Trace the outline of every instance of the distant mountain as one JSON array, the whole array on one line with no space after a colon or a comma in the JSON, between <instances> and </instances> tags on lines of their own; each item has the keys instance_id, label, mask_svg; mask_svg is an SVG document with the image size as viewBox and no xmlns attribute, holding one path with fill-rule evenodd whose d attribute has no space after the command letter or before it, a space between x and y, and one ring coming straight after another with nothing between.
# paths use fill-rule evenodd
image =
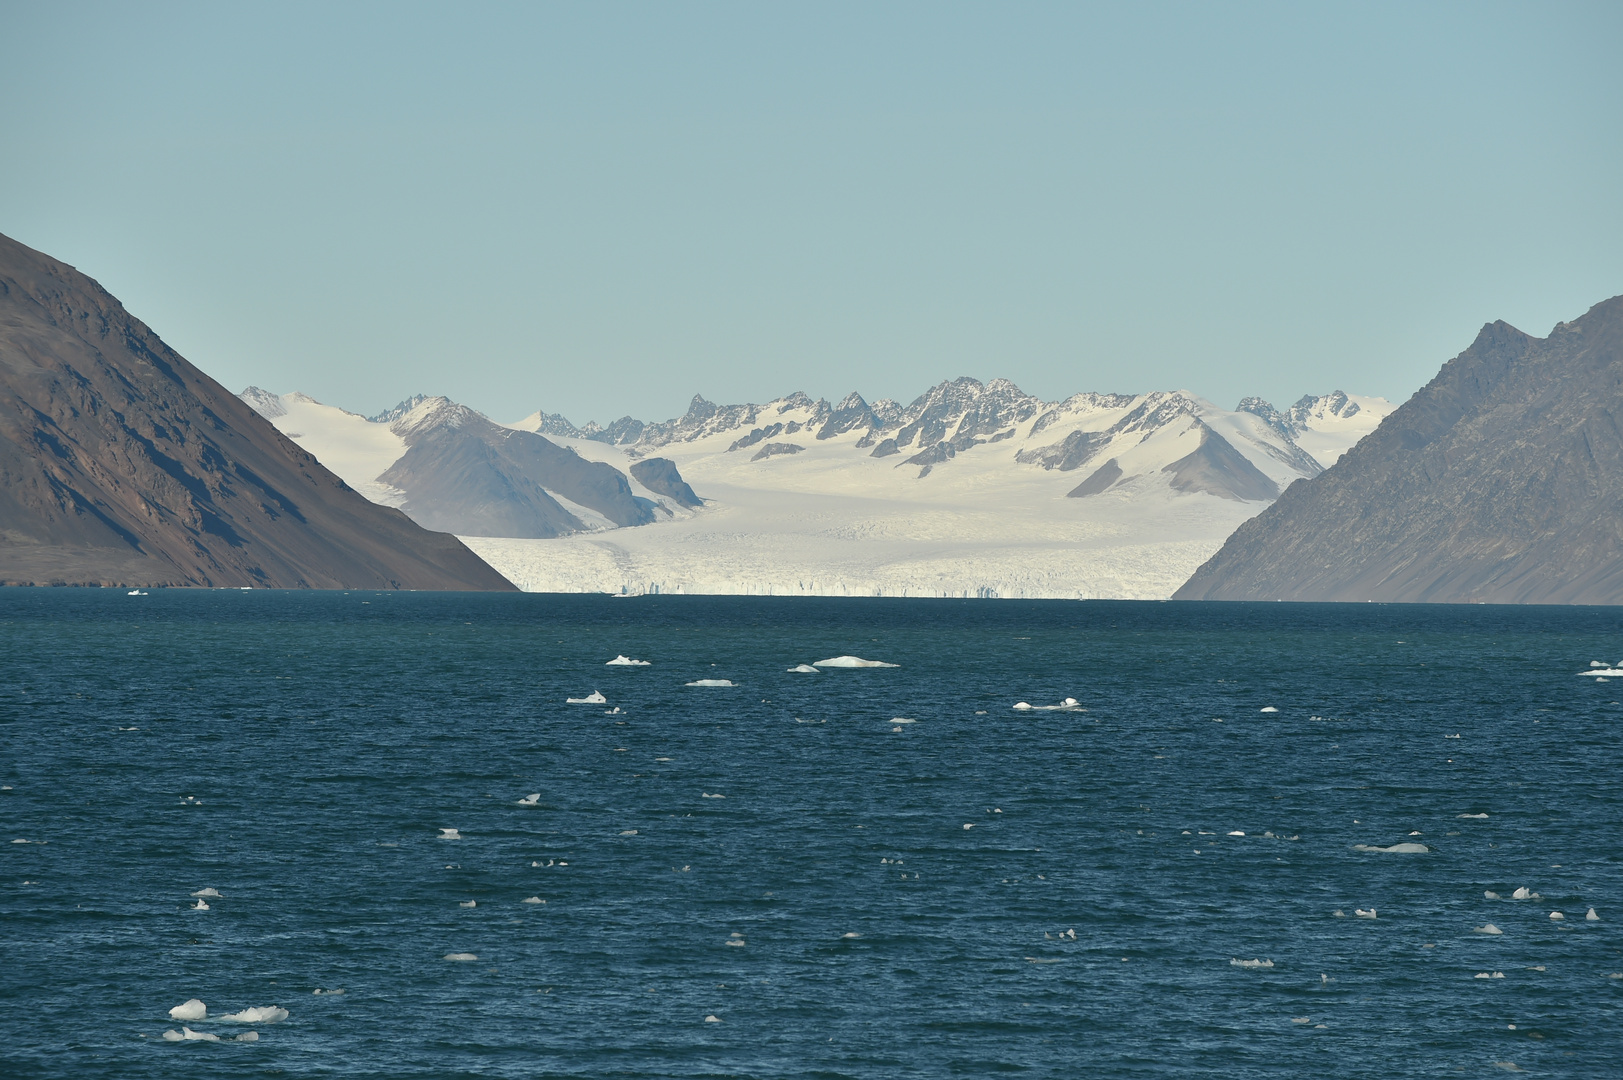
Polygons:
<instances>
[{"instance_id":1,"label":"distant mountain","mask_svg":"<svg viewBox=\"0 0 1623 1080\"><path fill-rule=\"evenodd\" d=\"M1606 301L1541 340L1499 321L1484 327L1473 344L1319 478L1291 486L1272 507L1240 527L1177 593L1177 598L1623 604L1623 296Z\"/></svg>"},{"instance_id":2,"label":"distant mountain","mask_svg":"<svg viewBox=\"0 0 1623 1080\"><path fill-rule=\"evenodd\" d=\"M8 584L81 584L512 590L512 585L450 535L425 531L398 511L369 502L170 348L87 275L8 238L0 237L0 582Z\"/></svg>"}]
</instances>

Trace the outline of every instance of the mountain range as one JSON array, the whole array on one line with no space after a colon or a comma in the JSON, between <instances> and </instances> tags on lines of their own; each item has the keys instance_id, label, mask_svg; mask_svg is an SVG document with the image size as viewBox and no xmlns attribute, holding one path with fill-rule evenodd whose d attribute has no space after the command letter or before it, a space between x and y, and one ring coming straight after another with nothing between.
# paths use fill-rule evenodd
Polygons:
<instances>
[{"instance_id":1,"label":"mountain range","mask_svg":"<svg viewBox=\"0 0 1623 1080\"><path fill-rule=\"evenodd\" d=\"M834 403L797 392L762 404L717 405L697 395L682 416L659 423L624 417L605 427L539 411L505 426L444 398L416 397L368 418L296 394L275 395L250 386L242 398L373 499L402 509L423 524L452 531L523 588L545 591L702 592L863 595L1166 596L1241 523L1296 480L1317 475L1391 410L1386 401L1338 393L1303 399L1283 412L1254 397L1227 411L1186 392L1082 393L1054 403L1025 394L1010 381L963 378L940 383L907 405L850 394Z\"/></svg>"}]
</instances>

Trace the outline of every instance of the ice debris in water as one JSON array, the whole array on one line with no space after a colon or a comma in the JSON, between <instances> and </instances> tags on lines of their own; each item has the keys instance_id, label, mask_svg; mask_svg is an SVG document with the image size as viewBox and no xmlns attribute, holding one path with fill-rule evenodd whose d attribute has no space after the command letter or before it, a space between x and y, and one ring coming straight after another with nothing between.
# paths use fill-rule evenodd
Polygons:
<instances>
[{"instance_id":1,"label":"ice debris in water","mask_svg":"<svg viewBox=\"0 0 1623 1080\"><path fill-rule=\"evenodd\" d=\"M817 668L803 663L786 670L790 673L820 673Z\"/></svg>"},{"instance_id":2,"label":"ice debris in water","mask_svg":"<svg viewBox=\"0 0 1623 1080\"><path fill-rule=\"evenodd\" d=\"M477 961L477 955L470 953L463 952L461 953L449 953L444 955L443 959L447 961L458 962L468 962Z\"/></svg>"},{"instance_id":3,"label":"ice debris in water","mask_svg":"<svg viewBox=\"0 0 1623 1080\"><path fill-rule=\"evenodd\" d=\"M540 793L531 793L517 801L517 805L529 806L533 806L537 805L540 797Z\"/></svg>"},{"instance_id":4,"label":"ice debris in water","mask_svg":"<svg viewBox=\"0 0 1623 1080\"><path fill-rule=\"evenodd\" d=\"M210 886L189 894L193 897L204 897L221 898L222 894Z\"/></svg>"},{"instance_id":5,"label":"ice debris in water","mask_svg":"<svg viewBox=\"0 0 1623 1080\"><path fill-rule=\"evenodd\" d=\"M896 717L893 717L889 722L892 724L914 724L918 722L916 719Z\"/></svg>"},{"instance_id":6,"label":"ice debris in water","mask_svg":"<svg viewBox=\"0 0 1623 1080\"><path fill-rule=\"evenodd\" d=\"M1496 971L1492 973L1484 972L1477 973L1473 978L1480 979L1501 979L1506 978L1502 972Z\"/></svg>"},{"instance_id":7,"label":"ice debris in water","mask_svg":"<svg viewBox=\"0 0 1623 1080\"><path fill-rule=\"evenodd\" d=\"M1552 920L1564 920L1565 917L1563 913L1559 911L1554 911L1549 914L1549 918Z\"/></svg>"},{"instance_id":8,"label":"ice debris in water","mask_svg":"<svg viewBox=\"0 0 1623 1080\"><path fill-rule=\"evenodd\" d=\"M210 1033L196 1032L184 1025L179 1032L172 1029L166 1030L161 1037L166 1041L197 1041L216 1042L220 1041L220 1036Z\"/></svg>"},{"instance_id":9,"label":"ice debris in water","mask_svg":"<svg viewBox=\"0 0 1623 1080\"><path fill-rule=\"evenodd\" d=\"M189 910L204 911L210 910L210 907L205 900L199 898Z\"/></svg>"},{"instance_id":10,"label":"ice debris in water","mask_svg":"<svg viewBox=\"0 0 1623 1080\"><path fill-rule=\"evenodd\" d=\"M1279 711L1276 707L1270 706L1260 708L1259 713L1276 713Z\"/></svg>"},{"instance_id":11,"label":"ice debris in water","mask_svg":"<svg viewBox=\"0 0 1623 1080\"><path fill-rule=\"evenodd\" d=\"M207 1015L206 1004L199 999L193 998L169 1010L169 1014L172 1019L180 1021L192 1021L205 1019Z\"/></svg>"},{"instance_id":12,"label":"ice debris in water","mask_svg":"<svg viewBox=\"0 0 1623 1080\"><path fill-rule=\"evenodd\" d=\"M1273 968L1274 964L1271 960L1257 959L1243 960L1235 958L1230 961L1231 966L1248 969L1258 969Z\"/></svg>"},{"instance_id":13,"label":"ice debris in water","mask_svg":"<svg viewBox=\"0 0 1623 1080\"><path fill-rule=\"evenodd\" d=\"M719 1023L721 1022L720 1018L713 1014L704 1016L704 1022L709 1023Z\"/></svg>"},{"instance_id":14,"label":"ice debris in water","mask_svg":"<svg viewBox=\"0 0 1623 1080\"><path fill-rule=\"evenodd\" d=\"M1585 916L1585 921L1600 921L1600 918L1593 907L1590 907Z\"/></svg>"},{"instance_id":15,"label":"ice debris in water","mask_svg":"<svg viewBox=\"0 0 1623 1080\"><path fill-rule=\"evenodd\" d=\"M246 1008L238 1012L217 1017L221 1021L240 1023L255 1023L270 1024L279 1022L286 1019L289 1014L287 1009L276 1006Z\"/></svg>"},{"instance_id":16,"label":"ice debris in water","mask_svg":"<svg viewBox=\"0 0 1623 1080\"><path fill-rule=\"evenodd\" d=\"M1512 894L1512 899L1541 899L1542 897L1537 893L1524 886L1516 889Z\"/></svg>"},{"instance_id":17,"label":"ice debris in water","mask_svg":"<svg viewBox=\"0 0 1623 1080\"><path fill-rule=\"evenodd\" d=\"M1355 916L1360 918L1375 919L1378 917L1377 910L1373 908L1367 909L1355 908Z\"/></svg>"},{"instance_id":18,"label":"ice debris in water","mask_svg":"<svg viewBox=\"0 0 1623 1080\"><path fill-rule=\"evenodd\" d=\"M624 654L620 654L613 659L605 663L605 666L649 666L651 662L646 660L639 660L630 658Z\"/></svg>"},{"instance_id":19,"label":"ice debris in water","mask_svg":"<svg viewBox=\"0 0 1623 1080\"><path fill-rule=\"evenodd\" d=\"M1061 703L1053 705L1033 705L1024 701L1016 702L1011 708L1020 711L1084 711L1076 698L1066 697Z\"/></svg>"},{"instance_id":20,"label":"ice debris in water","mask_svg":"<svg viewBox=\"0 0 1623 1080\"><path fill-rule=\"evenodd\" d=\"M1355 850L1367 852L1390 853L1428 853L1431 849L1424 844L1413 842L1405 842L1389 846L1367 845L1362 844L1354 845Z\"/></svg>"},{"instance_id":21,"label":"ice debris in water","mask_svg":"<svg viewBox=\"0 0 1623 1080\"><path fill-rule=\"evenodd\" d=\"M1490 922L1482 926L1475 927L1473 932L1490 935L1502 935L1503 931L1495 925Z\"/></svg>"},{"instance_id":22,"label":"ice debris in water","mask_svg":"<svg viewBox=\"0 0 1623 1080\"><path fill-rule=\"evenodd\" d=\"M1501 899L1500 893L1490 890L1484 891L1484 897L1487 899L1496 900Z\"/></svg>"},{"instance_id":23,"label":"ice debris in water","mask_svg":"<svg viewBox=\"0 0 1623 1080\"><path fill-rule=\"evenodd\" d=\"M474 900L468 900L470 901L461 902L460 905L463 908L475 908L478 903Z\"/></svg>"},{"instance_id":24,"label":"ice debris in water","mask_svg":"<svg viewBox=\"0 0 1623 1080\"><path fill-rule=\"evenodd\" d=\"M537 896L530 896L520 902L527 904L545 904L544 900Z\"/></svg>"},{"instance_id":25,"label":"ice debris in water","mask_svg":"<svg viewBox=\"0 0 1623 1080\"><path fill-rule=\"evenodd\" d=\"M584 697L578 698L570 697L566 699L566 703L585 704L603 704L607 703L606 697L596 690Z\"/></svg>"},{"instance_id":26,"label":"ice debris in water","mask_svg":"<svg viewBox=\"0 0 1623 1080\"><path fill-rule=\"evenodd\" d=\"M701 792L701 797L708 799L724 799L727 797L723 794L717 793L709 793Z\"/></svg>"},{"instance_id":27,"label":"ice debris in water","mask_svg":"<svg viewBox=\"0 0 1623 1080\"><path fill-rule=\"evenodd\" d=\"M458 828L441 828L439 831L440 835L436 838L444 840L457 840L462 838Z\"/></svg>"},{"instance_id":28,"label":"ice debris in water","mask_svg":"<svg viewBox=\"0 0 1623 1080\"><path fill-rule=\"evenodd\" d=\"M732 687L736 685L730 680L725 679L701 679L689 682L683 685L690 687Z\"/></svg>"},{"instance_id":29,"label":"ice debris in water","mask_svg":"<svg viewBox=\"0 0 1623 1080\"><path fill-rule=\"evenodd\" d=\"M818 668L891 668L899 667L899 665L880 661L869 660L850 655L843 655L815 662L814 666Z\"/></svg>"}]
</instances>

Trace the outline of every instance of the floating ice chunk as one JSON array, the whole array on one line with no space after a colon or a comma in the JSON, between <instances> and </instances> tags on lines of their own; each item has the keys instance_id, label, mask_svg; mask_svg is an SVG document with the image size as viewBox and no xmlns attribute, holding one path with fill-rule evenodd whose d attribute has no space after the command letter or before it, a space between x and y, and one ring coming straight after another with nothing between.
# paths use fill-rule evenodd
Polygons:
<instances>
[{"instance_id":1,"label":"floating ice chunk","mask_svg":"<svg viewBox=\"0 0 1623 1080\"><path fill-rule=\"evenodd\" d=\"M814 666L802 663L786 670L790 673L820 673L818 669Z\"/></svg>"},{"instance_id":2,"label":"floating ice chunk","mask_svg":"<svg viewBox=\"0 0 1623 1080\"><path fill-rule=\"evenodd\" d=\"M458 840L462 838L461 834L457 828L441 828L439 831L440 835L436 838L444 840Z\"/></svg>"},{"instance_id":3,"label":"floating ice chunk","mask_svg":"<svg viewBox=\"0 0 1623 1080\"><path fill-rule=\"evenodd\" d=\"M725 943L728 946L743 947L747 944L744 938L737 937L727 939Z\"/></svg>"},{"instance_id":4,"label":"floating ice chunk","mask_svg":"<svg viewBox=\"0 0 1623 1080\"><path fill-rule=\"evenodd\" d=\"M1501 899L1501 895L1494 891L1488 890L1484 892L1484 897L1488 899L1495 900Z\"/></svg>"},{"instance_id":5,"label":"floating ice chunk","mask_svg":"<svg viewBox=\"0 0 1623 1080\"><path fill-rule=\"evenodd\" d=\"M701 797L709 799L724 799L727 797L723 794L717 793L707 793L701 792Z\"/></svg>"},{"instance_id":6,"label":"floating ice chunk","mask_svg":"<svg viewBox=\"0 0 1623 1080\"><path fill-rule=\"evenodd\" d=\"M1474 932L1489 935L1502 935L1503 931L1495 925L1491 923L1474 928Z\"/></svg>"},{"instance_id":7,"label":"floating ice chunk","mask_svg":"<svg viewBox=\"0 0 1623 1080\"><path fill-rule=\"evenodd\" d=\"M704 1022L709 1023L718 1023L722 1022L719 1017L713 1014L704 1016Z\"/></svg>"},{"instance_id":8,"label":"floating ice chunk","mask_svg":"<svg viewBox=\"0 0 1623 1080\"><path fill-rule=\"evenodd\" d=\"M1377 910L1373 908L1367 909L1355 908L1355 916L1360 918L1375 919L1378 917Z\"/></svg>"},{"instance_id":9,"label":"floating ice chunk","mask_svg":"<svg viewBox=\"0 0 1623 1080\"><path fill-rule=\"evenodd\" d=\"M258 1033L254 1031L249 1031L236 1036L234 1041L249 1042L259 1041L260 1037Z\"/></svg>"},{"instance_id":10,"label":"floating ice chunk","mask_svg":"<svg viewBox=\"0 0 1623 1080\"><path fill-rule=\"evenodd\" d=\"M634 829L620 831L619 835L624 836L633 836L638 835L638 830Z\"/></svg>"},{"instance_id":11,"label":"floating ice chunk","mask_svg":"<svg viewBox=\"0 0 1623 1080\"><path fill-rule=\"evenodd\" d=\"M255 1023L270 1024L279 1022L286 1019L289 1014L287 1009L276 1006L246 1008L238 1012L217 1017L221 1021L239 1023Z\"/></svg>"},{"instance_id":12,"label":"floating ice chunk","mask_svg":"<svg viewBox=\"0 0 1623 1080\"><path fill-rule=\"evenodd\" d=\"M917 719L897 717L893 717L889 722L896 725L914 724L918 722Z\"/></svg>"},{"instance_id":13,"label":"floating ice chunk","mask_svg":"<svg viewBox=\"0 0 1623 1080\"><path fill-rule=\"evenodd\" d=\"M468 900L470 901L461 902L459 907L466 908L475 908L477 904L476 900Z\"/></svg>"},{"instance_id":14,"label":"floating ice chunk","mask_svg":"<svg viewBox=\"0 0 1623 1080\"><path fill-rule=\"evenodd\" d=\"M477 961L478 958L476 954L464 952L444 954L443 960L457 962L470 962Z\"/></svg>"},{"instance_id":15,"label":"floating ice chunk","mask_svg":"<svg viewBox=\"0 0 1623 1080\"><path fill-rule=\"evenodd\" d=\"M1524 886L1516 889L1512 895L1512 899L1541 899L1542 897L1537 893Z\"/></svg>"},{"instance_id":16,"label":"floating ice chunk","mask_svg":"<svg viewBox=\"0 0 1623 1080\"><path fill-rule=\"evenodd\" d=\"M1600 918L1593 907L1590 907L1585 916L1585 921L1600 921Z\"/></svg>"},{"instance_id":17,"label":"floating ice chunk","mask_svg":"<svg viewBox=\"0 0 1623 1080\"><path fill-rule=\"evenodd\" d=\"M212 887L207 887L189 894L193 897L203 897L222 898L222 894Z\"/></svg>"},{"instance_id":18,"label":"floating ice chunk","mask_svg":"<svg viewBox=\"0 0 1623 1080\"><path fill-rule=\"evenodd\" d=\"M731 680L725 679L701 679L686 683L685 686L692 687L732 687L736 685Z\"/></svg>"},{"instance_id":19,"label":"floating ice chunk","mask_svg":"<svg viewBox=\"0 0 1623 1080\"><path fill-rule=\"evenodd\" d=\"M207 1011L205 1003L199 999L193 998L169 1010L171 1018L178 1021L193 1021L206 1019Z\"/></svg>"},{"instance_id":20,"label":"floating ice chunk","mask_svg":"<svg viewBox=\"0 0 1623 1080\"><path fill-rule=\"evenodd\" d=\"M1230 961L1231 966L1247 969L1270 969L1274 967L1274 963L1270 960L1258 959L1243 960L1235 958Z\"/></svg>"},{"instance_id":21,"label":"floating ice chunk","mask_svg":"<svg viewBox=\"0 0 1623 1080\"><path fill-rule=\"evenodd\" d=\"M613 659L605 663L605 666L649 666L651 662L644 660L639 660L630 658L623 654L619 654Z\"/></svg>"},{"instance_id":22,"label":"floating ice chunk","mask_svg":"<svg viewBox=\"0 0 1623 1080\"><path fill-rule=\"evenodd\" d=\"M1463 813L1456 816L1460 819L1487 819L1490 815L1486 813Z\"/></svg>"},{"instance_id":23,"label":"floating ice chunk","mask_svg":"<svg viewBox=\"0 0 1623 1080\"><path fill-rule=\"evenodd\" d=\"M1292 1023L1301 1025L1305 1025L1311 1023L1311 1018L1307 1017L1301 1017L1297 1018L1292 1018Z\"/></svg>"},{"instance_id":24,"label":"floating ice chunk","mask_svg":"<svg viewBox=\"0 0 1623 1080\"><path fill-rule=\"evenodd\" d=\"M205 900L199 898L189 910L202 911L210 910L210 907Z\"/></svg>"},{"instance_id":25,"label":"floating ice chunk","mask_svg":"<svg viewBox=\"0 0 1623 1080\"><path fill-rule=\"evenodd\" d=\"M540 793L533 793L523 797L517 801L517 805L530 806L537 806L540 797Z\"/></svg>"},{"instance_id":26,"label":"floating ice chunk","mask_svg":"<svg viewBox=\"0 0 1623 1080\"><path fill-rule=\"evenodd\" d=\"M546 901L537 896L532 896L522 900L521 903L528 904L545 904Z\"/></svg>"},{"instance_id":27,"label":"floating ice chunk","mask_svg":"<svg viewBox=\"0 0 1623 1080\"><path fill-rule=\"evenodd\" d=\"M1246 835L1243 831L1239 831L1231 831L1226 834L1227 836L1243 837Z\"/></svg>"},{"instance_id":28,"label":"floating ice chunk","mask_svg":"<svg viewBox=\"0 0 1623 1080\"><path fill-rule=\"evenodd\" d=\"M1389 846L1367 845L1362 844L1354 845L1354 849L1359 851L1385 853L1429 853L1431 849L1424 844L1413 842L1405 842Z\"/></svg>"},{"instance_id":29,"label":"floating ice chunk","mask_svg":"<svg viewBox=\"0 0 1623 1080\"><path fill-rule=\"evenodd\" d=\"M607 700L605 696L596 690L584 697L576 698L572 697L566 698L566 703L585 704L606 704Z\"/></svg>"},{"instance_id":30,"label":"floating ice chunk","mask_svg":"<svg viewBox=\"0 0 1623 1080\"><path fill-rule=\"evenodd\" d=\"M1279 711L1276 707L1268 706L1269 707L1264 707L1259 710L1260 713L1276 713Z\"/></svg>"},{"instance_id":31,"label":"floating ice chunk","mask_svg":"<svg viewBox=\"0 0 1623 1080\"><path fill-rule=\"evenodd\" d=\"M847 669L862 668L894 668L900 665L879 661L867 660L856 656L848 655L843 655L815 662L813 666L820 668L843 668Z\"/></svg>"},{"instance_id":32,"label":"floating ice chunk","mask_svg":"<svg viewBox=\"0 0 1623 1080\"><path fill-rule=\"evenodd\" d=\"M193 1041L216 1042L220 1041L220 1036L213 1034L194 1031L184 1025L178 1033L172 1029L164 1031L162 1038L166 1041Z\"/></svg>"},{"instance_id":33,"label":"floating ice chunk","mask_svg":"<svg viewBox=\"0 0 1623 1080\"><path fill-rule=\"evenodd\" d=\"M1587 677L1591 676L1602 677L1610 677L1623 676L1623 668L1605 665L1598 667L1593 667L1589 670L1577 673L1578 675Z\"/></svg>"},{"instance_id":34,"label":"floating ice chunk","mask_svg":"<svg viewBox=\"0 0 1623 1080\"><path fill-rule=\"evenodd\" d=\"M971 829L974 827L974 823L966 823L962 826L965 831Z\"/></svg>"},{"instance_id":35,"label":"floating ice chunk","mask_svg":"<svg viewBox=\"0 0 1623 1080\"><path fill-rule=\"evenodd\" d=\"M1554 911L1549 914L1549 919L1558 921L1566 919L1563 913L1559 911Z\"/></svg>"}]
</instances>

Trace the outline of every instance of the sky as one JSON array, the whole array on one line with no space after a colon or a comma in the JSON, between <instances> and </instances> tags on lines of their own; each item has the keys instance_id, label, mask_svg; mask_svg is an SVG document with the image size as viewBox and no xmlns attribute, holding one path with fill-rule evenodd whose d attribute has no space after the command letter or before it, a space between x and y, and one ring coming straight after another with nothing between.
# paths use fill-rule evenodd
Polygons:
<instances>
[{"instance_id":1,"label":"sky","mask_svg":"<svg viewBox=\"0 0 1623 1080\"><path fill-rule=\"evenodd\" d=\"M373 414L414 393L444 394L507 422L542 408L577 421L679 416L695 392L719 402L762 401L789 393L910 400L941 379L1006 377L1050 401L1080 391L1192 390L1226 407L1253 393L1280 404L1335 389L1404 400L1496 318L1540 335L1623 289L1623 3L1075 3L109 4L0 2L0 231L88 272L188 359L236 392L251 383Z\"/></svg>"}]
</instances>

